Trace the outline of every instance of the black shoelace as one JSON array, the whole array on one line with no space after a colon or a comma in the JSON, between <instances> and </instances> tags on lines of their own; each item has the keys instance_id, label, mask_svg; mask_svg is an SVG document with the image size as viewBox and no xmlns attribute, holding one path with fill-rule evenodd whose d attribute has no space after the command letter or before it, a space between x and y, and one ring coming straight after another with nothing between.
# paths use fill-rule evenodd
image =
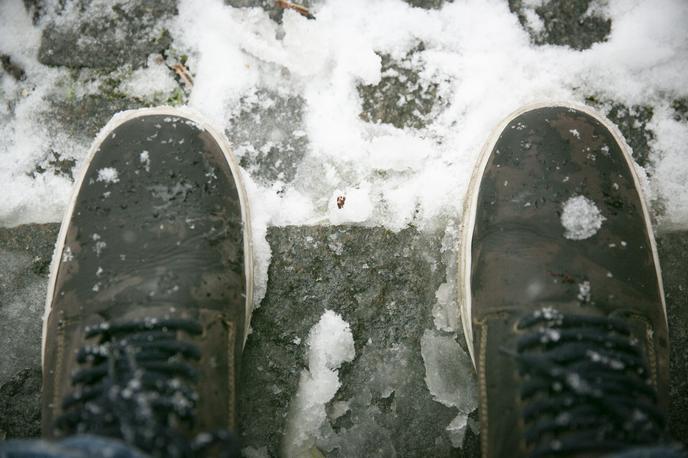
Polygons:
<instances>
[{"instance_id":1,"label":"black shoelace","mask_svg":"<svg viewBox=\"0 0 688 458\"><path fill-rule=\"evenodd\" d=\"M85 330L86 339L98 339L97 344L81 348L77 354L77 362L83 366L71 377L75 391L63 400L63 413L56 421L57 430L63 434L86 433L118 438L148 454L170 457L200 456L212 446L224 451L221 456L232 456L239 450L234 435L226 431L200 434L193 440L187 439L184 432L192 428L198 396L193 386L198 380L198 372L188 361L200 360L200 352L194 344L177 339L177 333L182 331L189 335L199 335L203 330L197 321L185 319L148 319L115 323L105 322Z\"/></svg>"},{"instance_id":2,"label":"black shoelace","mask_svg":"<svg viewBox=\"0 0 688 458\"><path fill-rule=\"evenodd\" d=\"M665 421L656 404L656 393L651 383L639 344L623 321L611 318L563 314L552 308L544 308L522 318L517 324L518 328L529 332L518 339L514 355L518 362L520 373L524 380L521 390L526 445L531 448L533 457L567 455L590 452L610 452L637 445L656 444L663 436Z\"/></svg>"}]
</instances>

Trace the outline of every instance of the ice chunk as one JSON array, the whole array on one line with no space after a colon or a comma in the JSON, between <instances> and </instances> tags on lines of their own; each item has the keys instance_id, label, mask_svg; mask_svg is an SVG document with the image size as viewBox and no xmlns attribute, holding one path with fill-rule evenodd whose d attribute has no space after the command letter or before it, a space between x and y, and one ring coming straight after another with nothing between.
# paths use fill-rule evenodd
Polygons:
<instances>
[{"instance_id":1,"label":"ice chunk","mask_svg":"<svg viewBox=\"0 0 688 458\"><path fill-rule=\"evenodd\" d=\"M561 222L565 230L565 237L572 240L583 240L591 237L596 234L606 219L601 213L593 201L581 195L569 198L564 204L561 218Z\"/></svg>"},{"instance_id":2,"label":"ice chunk","mask_svg":"<svg viewBox=\"0 0 688 458\"><path fill-rule=\"evenodd\" d=\"M450 332L458 329L459 317L459 307L455 300L454 284L447 282L440 285L435 294L437 301L432 310L435 327L440 330Z\"/></svg>"},{"instance_id":3,"label":"ice chunk","mask_svg":"<svg viewBox=\"0 0 688 458\"><path fill-rule=\"evenodd\" d=\"M309 369L302 372L297 393L292 402L284 442L285 456L300 456L312 447L327 416L325 404L333 398L340 386L338 370L342 363L353 360L355 354L353 338L350 327L337 313L328 310L321 317L319 322L310 330L307 341Z\"/></svg>"},{"instance_id":4,"label":"ice chunk","mask_svg":"<svg viewBox=\"0 0 688 458\"><path fill-rule=\"evenodd\" d=\"M421 339L421 353L424 361L426 372L425 381L434 399L447 406L458 408L460 412L467 414L477 408L477 393L474 375L474 369L470 358L466 352L461 348L452 335L447 335L431 330L426 330Z\"/></svg>"},{"instance_id":5,"label":"ice chunk","mask_svg":"<svg viewBox=\"0 0 688 458\"><path fill-rule=\"evenodd\" d=\"M465 414L460 412L452 421L446 428L446 430L449 434L450 439L453 447L458 448L463 445L463 441L468 423L468 416Z\"/></svg>"},{"instance_id":6,"label":"ice chunk","mask_svg":"<svg viewBox=\"0 0 688 458\"><path fill-rule=\"evenodd\" d=\"M439 402L449 407L455 407L459 410L457 416L446 428L449 433L453 446L461 446L465 432L468 415L478 407L478 396L473 367L470 357L458 344L452 335L447 335L431 330L426 330L421 339L421 354L424 361L426 373L425 382L435 401Z\"/></svg>"}]
</instances>

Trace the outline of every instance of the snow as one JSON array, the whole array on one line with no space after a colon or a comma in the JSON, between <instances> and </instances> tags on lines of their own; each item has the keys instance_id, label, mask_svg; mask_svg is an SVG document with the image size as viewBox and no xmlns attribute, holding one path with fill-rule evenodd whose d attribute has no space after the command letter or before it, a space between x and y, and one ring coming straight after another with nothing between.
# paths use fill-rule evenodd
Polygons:
<instances>
[{"instance_id":1,"label":"snow","mask_svg":"<svg viewBox=\"0 0 688 458\"><path fill-rule=\"evenodd\" d=\"M298 223L354 223L385 226L396 231L413 222L426 229L458 214L472 162L491 128L504 116L524 103L545 97L581 101L584 95L575 90L577 83L585 83L591 93L599 92L629 103L656 102L660 86L677 94L685 91L676 75L686 62L652 60L649 67L630 53L612 69L605 61L627 47L615 32L620 30L626 40L627 22L641 21L635 10L612 5L610 14L618 13L610 40L582 53L562 48L534 47L503 2L466 1L449 5L436 12L413 9L399 2L327 2L316 8L317 21L310 21L288 12L281 29L255 9L242 10L188 0L181 3L176 36L180 47L193 49L190 66L199 69L190 103L220 123L226 123L234 106L243 97L265 87L304 96L307 108L304 130L311 143L300 176L291 186L312 202L312 213ZM422 79L437 82L450 99L450 104L426 130L399 129L386 125L371 125L359 119L360 101L355 87L362 83L375 83L381 78L378 51L401 56L420 39L424 44ZM648 38L654 38L676 53L682 52L685 40L676 24L661 36L644 27ZM347 190L358 191L361 207L337 209L336 198ZM653 74L653 78L641 78L643 88L650 87L651 97L637 84L637 70ZM679 17L686 15L685 8L665 1L664 6ZM679 24L665 14L654 10L652 15L657 21ZM319 170L309 169L310 159L317 160ZM283 224L276 215L271 215L270 224ZM383 26L375 19L384 16L389 27ZM272 70L276 66L283 69L278 78ZM233 72L230 80L220 77L224 72ZM665 70L656 81L657 65ZM319 186L309 186L317 173ZM375 174L378 170L386 174L382 180ZM213 27L219 21L224 27Z\"/></svg>"},{"instance_id":2,"label":"snow","mask_svg":"<svg viewBox=\"0 0 688 458\"><path fill-rule=\"evenodd\" d=\"M688 227L688 165L679 154L688 132L686 124L673 121L668 97L686 96L684 77L688 68L688 40L681 27L688 19L688 6L679 0L633 2L611 1L603 8L614 24L609 40L583 52L552 46L534 46L504 2L472 0L445 5L441 10L422 10L394 0L337 2L323 2L314 8L318 20L310 21L289 11L280 27L258 8L238 9L219 1L182 0L171 27L176 49L189 51L189 66L195 77L189 103L221 126L231 124L231 112L260 88L305 98L304 126L294 131L310 140L297 179L286 188L299 196L306 209L285 220L279 205L266 205L265 225L354 223L380 225L399 231L411 223L422 229L434 229L458 217L470 172L482 143L499 120L523 104L542 99L563 99L581 102L590 94L628 104L644 104L654 107L656 174L651 185L666 202L667 228ZM9 165L1 171L7 197L0 206L0 221L5 225L58 220L69 196L69 180L48 174L32 179L24 174L51 142L82 160L86 149L72 138L50 138L37 118L46 96L65 72L40 65L36 60L41 25L35 27L17 2L3 2L0 29L0 49L25 67L30 86L2 76L2 98L15 100L15 92L27 91L10 114L4 104L0 116L6 115L0 150ZM416 129L370 124L360 119L361 100L356 88L359 84L376 84L381 78L380 52L400 59L421 40L426 48L414 60L422 85L435 84L447 103L426 128ZM147 66L133 72L119 88L135 98L172 90L175 78L157 56L150 56ZM335 212L337 195L348 191L349 204ZM264 182L255 190L262 195L277 192ZM543 2L535 1L526 3L526 15L536 7ZM314 186L309 185L315 174L321 175Z\"/></svg>"},{"instance_id":3,"label":"snow","mask_svg":"<svg viewBox=\"0 0 688 458\"><path fill-rule=\"evenodd\" d=\"M118 173L117 169L110 167L105 167L97 171L97 176L96 181L103 182L109 184L113 184L119 182Z\"/></svg>"},{"instance_id":4,"label":"snow","mask_svg":"<svg viewBox=\"0 0 688 458\"><path fill-rule=\"evenodd\" d=\"M132 96L143 99L152 98L157 95L170 93L179 87L170 70L165 64L162 56L153 53L148 59L146 67L135 70L128 79L120 85L120 89L124 92Z\"/></svg>"},{"instance_id":5,"label":"snow","mask_svg":"<svg viewBox=\"0 0 688 458\"><path fill-rule=\"evenodd\" d=\"M588 303L591 299L591 286L590 281L586 280L578 284L579 290L577 297L578 300L583 303Z\"/></svg>"},{"instance_id":6,"label":"snow","mask_svg":"<svg viewBox=\"0 0 688 458\"><path fill-rule=\"evenodd\" d=\"M343 190L335 190L329 200L328 209L328 217L331 224L360 223L369 219L373 210L373 207L369 193L369 189L364 185L359 189L354 188Z\"/></svg>"},{"instance_id":7,"label":"snow","mask_svg":"<svg viewBox=\"0 0 688 458\"><path fill-rule=\"evenodd\" d=\"M150 171L150 163L151 165L150 159L150 155L148 151L144 150L139 154L140 163L143 164L145 171L148 172Z\"/></svg>"},{"instance_id":8,"label":"snow","mask_svg":"<svg viewBox=\"0 0 688 458\"><path fill-rule=\"evenodd\" d=\"M70 195L71 184L67 179L50 174L42 174L32 177L30 173L37 163L44 159L47 151L85 152L85 147L62 133L48 132L42 116L45 98L67 71L47 68L37 62L36 57L40 40L40 29L34 27L23 7L23 2L0 2L0 53L11 57L12 61L23 68L26 74L25 81L17 81L4 71L0 71L0 166L0 193L4 197L0 203L0 226L12 226L26 223L59 221Z\"/></svg>"},{"instance_id":9,"label":"snow","mask_svg":"<svg viewBox=\"0 0 688 458\"><path fill-rule=\"evenodd\" d=\"M600 211L593 201L581 195L569 198L563 205L563 209L561 217L561 223L565 230L564 236L571 240L583 240L594 236L601 227L606 218L602 215Z\"/></svg>"},{"instance_id":10,"label":"snow","mask_svg":"<svg viewBox=\"0 0 688 458\"><path fill-rule=\"evenodd\" d=\"M352 361L355 355L353 336L349 325L337 313L328 310L323 313L318 323L311 328L307 339L308 353L308 369L302 372L297 393L291 404L284 444L285 456L305 456L306 452L313 446L318 435L320 426L326 421L327 415L325 406L334 396L341 385L337 371L344 362Z\"/></svg>"}]
</instances>

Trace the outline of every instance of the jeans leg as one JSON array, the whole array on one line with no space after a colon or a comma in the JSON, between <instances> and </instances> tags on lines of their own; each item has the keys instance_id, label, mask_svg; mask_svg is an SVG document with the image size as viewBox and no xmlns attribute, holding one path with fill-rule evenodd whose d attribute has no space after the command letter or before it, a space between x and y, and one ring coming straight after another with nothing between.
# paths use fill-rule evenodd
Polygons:
<instances>
[{"instance_id":1,"label":"jeans leg","mask_svg":"<svg viewBox=\"0 0 688 458\"><path fill-rule=\"evenodd\" d=\"M86 458L90 457L97 458L148 458L146 455L120 441L92 435L74 435L58 441L32 440L13 440L0 442L0 458Z\"/></svg>"},{"instance_id":2,"label":"jeans leg","mask_svg":"<svg viewBox=\"0 0 688 458\"><path fill-rule=\"evenodd\" d=\"M629 448L623 451L608 455L604 458L688 458L688 454L681 448L669 445L664 446L638 447Z\"/></svg>"}]
</instances>

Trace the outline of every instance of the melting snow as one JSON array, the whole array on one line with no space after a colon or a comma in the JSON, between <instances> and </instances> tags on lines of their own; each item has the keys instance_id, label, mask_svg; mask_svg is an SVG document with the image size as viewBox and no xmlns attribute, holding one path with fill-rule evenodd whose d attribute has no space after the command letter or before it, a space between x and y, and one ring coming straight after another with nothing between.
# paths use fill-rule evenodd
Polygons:
<instances>
[{"instance_id":1,"label":"melting snow","mask_svg":"<svg viewBox=\"0 0 688 458\"><path fill-rule=\"evenodd\" d=\"M341 385L338 375L338 369L345 362L352 361L355 355L353 336L349 325L337 313L328 310L321 317L319 322L310 330L307 341L308 349L308 369L302 372L297 393L291 404L284 446L286 456L300 456L311 448L318 434L319 429L327 417L325 404L332 399Z\"/></svg>"},{"instance_id":2,"label":"melting snow","mask_svg":"<svg viewBox=\"0 0 688 458\"><path fill-rule=\"evenodd\" d=\"M578 285L579 289L579 294L578 292L577 299L581 302L586 303L590 302L591 298L591 286L590 282L586 280Z\"/></svg>"},{"instance_id":3,"label":"melting snow","mask_svg":"<svg viewBox=\"0 0 688 458\"><path fill-rule=\"evenodd\" d=\"M151 164L150 160L150 156L148 151L145 150L141 152L139 157L140 161L144 166L146 172L150 172L150 164Z\"/></svg>"},{"instance_id":4,"label":"melting snow","mask_svg":"<svg viewBox=\"0 0 688 458\"><path fill-rule=\"evenodd\" d=\"M101 182L110 183L110 184L119 182L118 172L115 168L109 167L105 167L97 171L97 181Z\"/></svg>"},{"instance_id":5,"label":"melting snow","mask_svg":"<svg viewBox=\"0 0 688 458\"><path fill-rule=\"evenodd\" d=\"M583 240L591 237L596 234L601 227L606 218L601 213L593 201L583 196L576 196L568 199L564 204L561 218L561 222L565 230L565 237L572 240Z\"/></svg>"}]
</instances>

